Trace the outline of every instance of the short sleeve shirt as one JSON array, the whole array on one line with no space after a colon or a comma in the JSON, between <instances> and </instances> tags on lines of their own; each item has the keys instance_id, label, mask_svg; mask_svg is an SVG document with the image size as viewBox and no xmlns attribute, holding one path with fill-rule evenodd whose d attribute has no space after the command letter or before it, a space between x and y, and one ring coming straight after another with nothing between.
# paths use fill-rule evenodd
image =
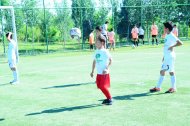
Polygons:
<instances>
[{"instance_id":1,"label":"short sleeve shirt","mask_svg":"<svg viewBox=\"0 0 190 126\"><path fill-rule=\"evenodd\" d=\"M164 57L166 58L171 57L175 57L175 53L173 49L173 51L168 50L169 48L170 47L176 44L179 39L171 32L170 34L167 34L164 40Z\"/></svg>"},{"instance_id":2,"label":"short sleeve shirt","mask_svg":"<svg viewBox=\"0 0 190 126\"><path fill-rule=\"evenodd\" d=\"M103 74L104 69L105 70L109 63L109 61L111 58L111 56L109 52L107 51L109 50L103 49L99 49L101 50L96 50L94 55L94 59L96 62L97 73L99 74Z\"/></svg>"}]
</instances>

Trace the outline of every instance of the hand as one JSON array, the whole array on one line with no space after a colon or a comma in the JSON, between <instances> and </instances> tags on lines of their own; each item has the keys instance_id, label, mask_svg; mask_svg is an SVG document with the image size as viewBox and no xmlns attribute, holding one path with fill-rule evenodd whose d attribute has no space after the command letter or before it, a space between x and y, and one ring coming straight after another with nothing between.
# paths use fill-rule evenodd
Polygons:
<instances>
[{"instance_id":1,"label":"hand","mask_svg":"<svg viewBox=\"0 0 190 126\"><path fill-rule=\"evenodd\" d=\"M93 72L91 72L90 75L93 79Z\"/></svg>"},{"instance_id":2,"label":"hand","mask_svg":"<svg viewBox=\"0 0 190 126\"><path fill-rule=\"evenodd\" d=\"M173 47L172 46L168 48L168 50L173 51Z\"/></svg>"},{"instance_id":3,"label":"hand","mask_svg":"<svg viewBox=\"0 0 190 126\"><path fill-rule=\"evenodd\" d=\"M108 69L104 69L106 70L103 70L103 74L108 74Z\"/></svg>"}]
</instances>

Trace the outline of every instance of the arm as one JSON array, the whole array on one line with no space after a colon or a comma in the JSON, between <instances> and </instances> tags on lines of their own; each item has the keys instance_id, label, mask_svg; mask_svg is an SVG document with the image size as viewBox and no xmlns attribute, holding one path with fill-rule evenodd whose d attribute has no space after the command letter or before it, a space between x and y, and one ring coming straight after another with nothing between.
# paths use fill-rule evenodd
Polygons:
<instances>
[{"instance_id":1,"label":"arm","mask_svg":"<svg viewBox=\"0 0 190 126\"><path fill-rule=\"evenodd\" d=\"M174 45L168 48L168 50L171 50L172 51L174 47L181 46L183 43L179 40L176 41L178 42Z\"/></svg>"},{"instance_id":2,"label":"arm","mask_svg":"<svg viewBox=\"0 0 190 126\"><path fill-rule=\"evenodd\" d=\"M7 38L10 42L11 38L12 33L10 31L9 34Z\"/></svg>"},{"instance_id":3,"label":"arm","mask_svg":"<svg viewBox=\"0 0 190 126\"><path fill-rule=\"evenodd\" d=\"M103 74L108 74L109 68L111 66L112 62L112 58L109 58L109 62L106 68L103 72Z\"/></svg>"},{"instance_id":4,"label":"arm","mask_svg":"<svg viewBox=\"0 0 190 126\"><path fill-rule=\"evenodd\" d=\"M92 71L90 75L92 78L93 76L96 63L96 61L94 59L92 66Z\"/></svg>"}]
</instances>

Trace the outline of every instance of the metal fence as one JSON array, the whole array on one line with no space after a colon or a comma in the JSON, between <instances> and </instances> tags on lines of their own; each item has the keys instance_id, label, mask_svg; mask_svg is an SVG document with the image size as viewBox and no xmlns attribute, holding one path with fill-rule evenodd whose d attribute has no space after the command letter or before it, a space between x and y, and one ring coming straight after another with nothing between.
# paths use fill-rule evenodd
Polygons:
<instances>
[{"instance_id":1,"label":"metal fence","mask_svg":"<svg viewBox=\"0 0 190 126\"><path fill-rule=\"evenodd\" d=\"M159 42L162 43L163 26L163 22L171 20L176 24L179 30L179 37L182 39L190 39L190 30L189 26L190 18L190 3L188 0L186 4L177 4L173 5L169 4L165 5L157 3L148 5L139 0L140 1L138 5L133 5L127 4L127 6L122 4L122 1L117 7L111 0L109 5L102 7L59 7L61 6L53 7L46 7L44 3L38 3L40 6L31 8L25 7L20 7L16 6L14 7L16 18L17 35L19 47L20 54L29 55L37 54L42 53L48 53L60 51L65 51L84 50L89 49L89 44L88 40L89 30L94 29L98 25L102 26L106 20L110 22L108 29L113 28L115 33L117 47L129 45L131 44L131 29L134 24L140 25L144 28L145 32L145 44L151 44L150 28L152 24L152 21L155 21L159 29ZM0 53L2 54L6 53L7 42L5 38L5 32L12 30L12 25L9 20L11 20L10 12L1 10L0 15L1 20L0 20L2 29L0 39L1 43L0 48ZM81 29L82 33L82 37L79 44L76 39L72 39L69 34L69 32L72 27L77 27ZM177 12L171 9L177 8L186 10L187 15ZM78 16L77 14L73 17L72 13L79 11ZM178 17L172 13L178 13ZM7 23L2 23L5 21ZM78 18L75 20L73 19Z\"/></svg>"}]
</instances>

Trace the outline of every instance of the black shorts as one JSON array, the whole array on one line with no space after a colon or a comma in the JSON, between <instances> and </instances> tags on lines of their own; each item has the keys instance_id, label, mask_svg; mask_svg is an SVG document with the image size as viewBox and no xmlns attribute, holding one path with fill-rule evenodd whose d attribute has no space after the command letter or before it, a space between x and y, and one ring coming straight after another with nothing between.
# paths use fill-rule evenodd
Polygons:
<instances>
[{"instance_id":1,"label":"black shorts","mask_svg":"<svg viewBox=\"0 0 190 126\"><path fill-rule=\"evenodd\" d=\"M139 39L144 39L144 35L139 35Z\"/></svg>"},{"instance_id":2,"label":"black shorts","mask_svg":"<svg viewBox=\"0 0 190 126\"><path fill-rule=\"evenodd\" d=\"M152 38L156 38L158 36L156 35L152 35Z\"/></svg>"}]
</instances>

